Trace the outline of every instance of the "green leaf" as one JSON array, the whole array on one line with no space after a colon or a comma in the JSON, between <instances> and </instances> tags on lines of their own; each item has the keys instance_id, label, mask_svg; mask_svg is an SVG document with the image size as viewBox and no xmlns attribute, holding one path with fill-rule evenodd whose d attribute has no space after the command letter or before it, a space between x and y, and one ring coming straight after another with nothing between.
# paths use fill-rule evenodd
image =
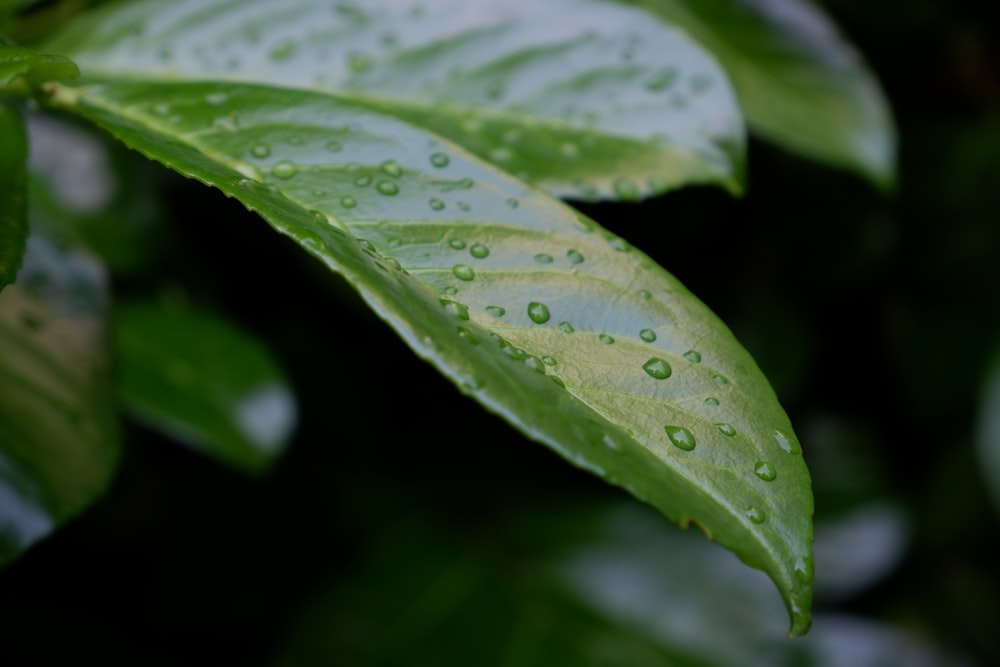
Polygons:
<instances>
[{"instance_id":1,"label":"green leaf","mask_svg":"<svg viewBox=\"0 0 1000 667\"><path fill-rule=\"evenodd\" d=\"M234 0L207 3L202 0L179 0L165 10L161 2L140 2L98 13L76 24L48 47L74 54L89 75L164 79L246 81L337 93L359 105L389 113L450 139L500 167L561 197L635 199L689 183L719 183L735 192L741 188L745 145L743 121L725 74L708 54L682 32L611 0L584 2L577 0L497 0L490 2L391 0L329 4L304 1Z\"/></svg>"},{"instance_id":2,"label":"green leaf","mask_svg":"<svg viewBox=\"0 0 1000 667\"><path fill-rule=\"evenodd\" d=\"M5 40L0 39L0 88L7 86L17 77L24 77L31 85L51 80L63 80L73 78L79 75L79 71L75 63L63 56L40 54L28 49L9 43Z\"/></svg>"},{"instance_id":3,"label":"green leaf","mask_svg":"<svg viewBox=\"0 0 1000 667\"><path fill-rule=\"evenodd\" d=\"M116 307L115 334L119 373L119 394L125 410L132 416L221 461L251 473L265 469L282 451L296 423L295 399L281 371L265 347L248 334L218 316L177 305L161 306L150 303L130 303Z\"/></svg>"},{"instance_id":4,"label":"green leaf","mask_svg":"<svg viewBox=\"0 0 1000 667\"><path fill-rule=\"evenodd\" d=\"M881 187L891 187L895 178L895 131L888 106L880 87L855 49L841 37L830 19L808 0L627 0L631 4L645 7L671 24L684 28L716 56L731 78L752 131L792 151L823 162L860 173Z\"/></svg>"},{"instance_id":5,"label":"green leaf","mask_svg":"<svg viewBox=\"0 0 1000 667\"><path fill-rule=\"evenodd\" d=\"M639 251L552 198L496 170L448 142L349 99L313 92L234 83L147 83L109 80L75 88L58 87L53 100L86 116L141 152L238 199L347 279L415 351L482 404L575 463L647 500L680 525L695 521L712 537L770 575L786 598L797 634L807 629L811 589L811 497L809 475L789 423L766 380L729 330L676 280ZM386 392L404 399L418 390L402 375L385 378Z\"/></svg>"},{"instance_id":6,"label":"green leaf","mask_svg":"<svg viewBox=\"0 0 1000 667\"><path fill-rule=\"evenodd\" d=\"M108 485L118 458L117 423L111 391L105 326L106 296L103 272L88 256L69 250L60 250L38 235L31 237L17 284L0 293L0 566L10 561L28 546L92 502Z\"/></svg>"},{"instance_id":7,"label":"green leaf","mask_svg":"<svg viewBox=\"0 0 1000 667\"><path fill-rule=\"evenodd\" d=\"M27 140L23 120L18 109L0 100L0 142L3 146L0 156L0 292L15 279L23 254L28 231L26 204L26 182Z\"/></svg>"}]
</instances>

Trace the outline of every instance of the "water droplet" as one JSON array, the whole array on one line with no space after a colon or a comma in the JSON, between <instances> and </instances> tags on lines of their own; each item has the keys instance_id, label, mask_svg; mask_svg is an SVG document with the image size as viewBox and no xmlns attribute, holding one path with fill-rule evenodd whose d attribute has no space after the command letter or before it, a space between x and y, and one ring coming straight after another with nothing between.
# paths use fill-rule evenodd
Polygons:
<instances>
[{"instance_id":1,"label":"water droplet","mask_svg":"<svg viewBox=\"0 0 1000 667\"><path fill-rule=\"evenodd\" d=\"M539 263L546 264L551 264L554 260L552 256L548 254L544 253L539 253L534 256L534 260Z\"/></svg>"},{"instance_id":2,"label":"water droplet","mask_svg":"<svg viewBox=\"0 0 1000 667\"><path fill-rule=\"evenodd\" d=\"M609 235L606 239L610 247L619 252L628 252L630 248L627 242L623 239L617 236Z\"/></svg>"},{"instance_id":3,"label":"water droplet","mask_svg":"<svg viewBox=\"0 0 1000 667\"><path fill-rule=\"evenodd\" d=\"M339 141L335 140L330 140L325 143L325 148L331 152L338 152L342 150L343 146Z\"/></svg>"},{"instance_id":4,"label":"water droplet","mask_svg":"<svg viewBox=\"0 0 1000 667\"><path fill-rule=\"evenodd\" d=\"M636 295L637 297L643 300L650 300L652 295L648 290L641 289L643 290L637 290Z\"/></svg>"},{"instance_id":5,"label":"water droplet","mask_svg":"<svg viewBox=\"0 0 1000 667\"><path fill-rule=\"evenodd\" d=\"M728 385L729 383L728 379L723 376L717 374L713 375L712 379L717 385L722 386Z\"/></svg>"},{"instance_id":6,"label":"water droplet","mask_svg":"<svg viewBox=\"0 0 1000 667\"><path fill-rule=\"evenodd\" d=\"M444 210L445 204L441 199L435 198L431 198L428 203L431 208L436 211Z\"/></svg>"},{"instance_id":7,"label":"water droplet","mask_svg":"<svg viewBox=\"0 0 1000 667\"><path fill-rule=\"evenodd\" d=\"M549 366L553 366L557 365L557 361L554 357L550 356L542 356L542 362Z\"/></svg>"},{"instance_id":8,"label":"water droplet","mask_svg":"<svg viewBox=\"0 0 1000 667\"><path fill-rule=\"evenodd\" d=\"M647 374L656 379L665 379L671 377L672 370L667 361L657 357L652 357L642 367Z\"/></svg>"},{"instance_id":9,"label":"water droplet","mask_svg":"<svg viewBox=\"0 0 1000 667\"><path fill-rule=\"evenodd\" d=\"M495 306L491 305L486 307L485 310L490 316L497 318L504 316L506 312L505 308L499 306Z\"/></svg>"},{"instance_id":10,"label":"water droplet","mask_svg":"<svg viewBox=\"0 0 1000 667\"><path fill-rule=\"evenodd\" d=\"M470 208L471 208L469 204L463 201L458 201L456 204L457 208L461 210L466 212L470 210Z\"/></svg>"},{"instance_id":11,"label":"water droplet","mask_svg":"<svg viewBox=\"0 0 1000 667\"><path fill-rule=\"evenodd\" d=\"M753 523L757 524L761 524L765 521L765 517L764 513L752 506L747 506L744 513L747 518Z\"/></svg>"},{"instance_id":12,"label":"water droplet","mask_svg":"<svg viewBox=\"0 0 1000 667\"><path fill-rule=\"evenodd\" d=\"M403 171L399 164L393 160L385 161L380 165L380 169L386 174L393 177L397 177L401 176Z\"/></svg>"},{"instance_id":13,"label":"water droplet","mask_svg":"<svg viewBox=\"0 0 1000 667\"><path fill-rule=\"evenodd\" d=\"M575 330L571 323L567 321L563 321L558 324L560 330L565 333L569 334L570 333L574 333Z\"/></svg>"},{"instance_id":14,"label":"water droplet","mask_svg":"<svg viewBox=\"0 0 1000 667\"><path fill-rule=\"evenodd\" d=\"M548 308L545 304L538 302L531 302L528 306L527 311L529 318L534 322L538 324L542 324L546 322L550 319L550 312Z\"/></svg>"},{"instance_id":15,"label":"water droplet","mask_svg":"<svg viewBox=\"0 0 1000 667\"><path fill-rule=\"evenodd\" d=\"M470 266L463 264L456 264L452 269L453 275L463 281L472 281L475 277L474 270Z\"/></svg>"},{"instance_id":16,"label":"water droplet","mask_svg":"<svg viewBox=\"0 0 1000 667\"><path fill-rule=\"evenodd\" d=\"M268 157L271 153L270 147L266 144L258 144L253 146L251 150L251 154L255 157L260 158L264 158Z\"/></svg>"},{"instance_id":17,"label":"water droplet","mask_svg":"<svg viewBox=\"0 0 1000 667\"><path fill-rule=\"evenodd\" d=\"M164 103L156 103L152 108L153 113L160 116L168 116L171 112L171 107Z\"/></svg>"},{"instance_id":18,"label":"water droplet","mask_svg":"<svg viewBox=\"0 0 1000 667\"><path fill-rule=\"evenodd\" d=\"M357 207L357 201L352 196L346 196L341 198L340 202L342 207L350 209Z\"/></svg>"},{"instance_id":19,"label":"water droplet","mask_svg":"<svg viewBox=\"0 0 1000 667\"><path fill-rule=\"evenodd\" d=\"M373 253L377 252L375 247L369 240L365 239L358 239L358 243L361 248L366 252Z\"/></svg>"},{"instance_id":20,"label":"water droplet","mask_svg":"<svg viewBox=\"0 0 1000 667\"><path fill-rule=\"evenodd\" d=\"M797 449L789 438L779 431L775 431L773 437L780 448L785 452L789 454L797 453Z\"/></svg>"},{"instance_id":21,"label":"water droplet","mask_svg":"<svg viewBox=\"0 0 1000 667\"><path fill-rule=\"evenodd\" d=\"M459 292L457 288L449 285L444 287L440 291L444 294L451 295L455 295Z\"/></svg>"},{"instance_id":22,"label":"water droplet","mask_svg":"<svg viewBox=\"0 0 1000 667\"><path fill-rule=\"evenodd\" d=\"M271 50L270 54L271 60L280 61L286 60L294 54L297 48L294 42L287 42L277 46Z\"/></svg>"},{"instance_id":23,"label":"water droplet","mask_svg":"<svg viewBox=\"0 0 1000 667\"><path fill-rule=\"evenodd\" d=\"M565 389L565 384L563 380L562 380L558 377L554 375L548 375L548 376L555 384L561 388Z\"/></svg>"},{"instance_id":24,"label":"water droplet","mask_svg":"<svg viewBox=\"0 0 1000 667\"><path fill-rule=\"evenodd\" d=\"M391 196L395 195L399 192L399 188L397 184L391 181L385 180L377 182L376 190L383 195Z\"/></svg>"},{"instance_id":25,"label":"water droplet","mask_svg":"<svg viewBox=\"0 0 1000 667\"><path fill-rule=\"evenodd\" d=\"M723 434L729 437L735 436L737 432L735 428L731 425L727 423L716 423L715 425L718 430Z\"/></svg>"},{"instance_id":26,"label":"water droplet","mask_svg":"<svg viewBox=\"0 0 1000 667\"><path fill-rule=\"evenodd\" d=\"M228 100L228 96L226 93L218 92L208 94L205 98L205 102L210 105L217 106L224 104Z\"/></svg>"},{"instance_id":27,"label":"water droplet","mask_svg":"<svg viewBox=\"0 0 1000 667\"><path fill-rule=\"evenodd\" d=\"M702 357L700 353L694 350L690 350L682 354L684 358L693 363L699 363L702 361Z\"/></svg>"},{"instance_id":28,"label":"water droplet","mask_svg":"<svg viewBox=\"0 0 1000 667\"><path fill-rule=\"evenodd\" d=\"M798 557L793 565L793 570L797 579L804 584L809 584L813 579L814 575L813 558L809 557Z\"/></svg>"},{"instance_id":29,"label":"water droplet","mask_svg":"<svg viewBox=\"0 0 1000 667\"><path fill-rule=\"evenodd\" d=\"M506 203L509 208L514 209L518 208L519 204L519 200L515 198L507 198Z\"/></svg>"},{"instance_id":30,"label":"water droplet","mask_svg":"<svg viewBox=\"0 0 1000 667\"><path fill-rule=\"evenodd\" d=\"M654 342L657 338L656 334L653 330L646 328L648 329L643 329L638 333L641 339L646 342Z\"/></svg>"},{"instance_id":31,"label":"water droplet","mask_svg":"<svg viewBox=\"0 0 1000 667\"><path fill-rule=\"evenodd\" d=\"M348 58L348 65L353 72L361 73L370 69L372 65L371 59L362 54L355 53L350 55Z\"/></svg>"},{"instance_id":32,"label":"water droplet","mask_svg":"<svg viewBox=\"0 0 1000 667\"><path fill-rule=\"evenodd\" d=\"M704 400L704 404L709 406L716 407L720 405L719 400L713 397L709 397Z\"/></svg>"},{"instance_id":33,"label":"water droplet","mask_svg":"<svg viewBox=\"0 0 1000 667\"><path fill-rule=\"evenodd\" d=\"M602 443L609 449L613 451L621 451L621 445L617 442L609 435L604 435L602 438Z\"/></svg>"},{"instance_id":34,"label":"water droplet","mask_svg":"<svg viewBox=\"0 0 1000 667\"><path fill-rule=\"evenodd\" d=\"M677 73L675 69L671 67L666 67L656 72L645 84L646 89L652 92L658 92L666 90L673 84L677 77Z\"/></svg>"},{"instance_id":35,"label":"water droplet","mask_svg":"<svg viewBox=\"0 0 1000 667\"><path fill-rule=\"evenodd\" d=\"M464 327L458 327L457 332L458 336L466 340L470 343L474 345L479 345L480 341L479 337L475 333L468 329Z\"/></svg>"},{"instance_id":36,"label":"water droplet","mask_svg":"<svg viewBox=\"0 0 1000 667\"><path fill-rule=\"evenodd\" d=\"M460 239L451 239L448 243L451 248L458 250L464 249L467 245L465 241Z\"/></svg>"},{"instance_id":37,"label":"water droplet","mask_svg":"<svg viewBox=\"0 0 1000 667\"><path fill-rule=\"evenodd\" d=\"M294 164L288 161L280 161L272 167L271 172L275 177L282 179L290 179L298 173L298 167Z\"/></svg>"},{"instance_id":38,"label":"water droplet","mask_svg":"<svg viewBox=\"0 0 1000 667\"><path fill-rule=\"evenodd\" d=\"M584 256L578 251L574 249L569 249L566 254L571 263L578 264L584 262L585 260Z\"/></svg>"},{"instance_id":39,"label":"water droplet","mask_svg":"<svg viewBox=\"0 0 1000 667\"><path fill-rule=\"evenodd\" d=\"M621 199L627 201L634 201L640 199L640 192L637 186L631 181L627 179L621 178L615 181L613 185L613 189L616 195Z\"/></svg>"},{"instance_id":40,"label":"water droplet","mask_svg":"<svg viewBox=\"0 0 1000 667\"><path fill-rule=\"evenodd\" d=\"M768 462L756 462L754 470L755 474L762 480L770 482L776 478L776 471Z\"/></svg>"},{"instance_id":41,"label":"water droplet","mask_svg":"<svg viewBox=\"0 0 1000 667\"><path fill-rule=\"evenodd\" d=\"M366 187L371 184L373 178L369 175L363 175L358 177L354 179L354 184L359 187Z\"/></svg>"},{"instance_id":42,"label":"water droplet","mask_svg":"<svg viewBox=\"0 0 1000 667\"><path fill-rule=\"evenodd\" d=\"M603 333L598 336L600 341L605 345L609 345L614 344L615 340L612 336Z\"/></svg>"},{"instance_id":43,"label":"water droplet","mask_svg":"<svg viewBox=\"0 0 1000 667\"><path fill-rule=\"evenodd\" d=\"M696 446L696 441L692 433L686 428L678 426L668 426L663 427L672 444L685 451L692 451Z\"/></svg>"},{"instance_id":44,"label":"water droplet","mask_svg":"<svg viewBox=\"0 0 1000 667\"><path fill-rule=\"evenodd\" d=\"M458 186L463 189L469 189L473 187L475 183L474 183L473 179L469 178L464 178L458 181Z\"/></svg>"},{"instance_id":45,"label":"water droplet","mask_svg":"<svg viewBox=\"0 0 1000 667\"><path fill-rule=\"evenodd\" d=\"M468 321L470 318L468 310L468 307L463 304L449 300L441 300L440 303L444 307L445 311L454 316L459 320Z\"/></svg>"},{"instance_id":46,"label":"water droplet","mask_svg":"<svg viewBox=\"0 0 1000 667\"><path fill-rule=\"evenodd\" d=\"M560 152L562 156L569 159L573 159L579 156L579 150L578 146L574 143L570 142L564 142L560 147Z\"/></svg>"},{"instance_id":47,"label":"water droplet","mask_svg":"<svg viewBox=\"0 0 1000 667\"><path fill-rule=\"evenodd\" d=\"M526 366L539 373L544 375L545 371L542 361L536 357L530 356L524 362Z\"/></svg>"}]
</instances>

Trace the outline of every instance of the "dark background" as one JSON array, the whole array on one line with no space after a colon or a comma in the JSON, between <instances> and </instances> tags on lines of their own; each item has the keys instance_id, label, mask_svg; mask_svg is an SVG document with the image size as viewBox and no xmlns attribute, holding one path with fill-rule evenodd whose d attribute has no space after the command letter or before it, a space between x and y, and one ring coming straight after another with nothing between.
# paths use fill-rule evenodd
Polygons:
<instances>
[{"instance_id":1,"label":"dark background","mask_svg":"<svg viewBox=\"0 0 1000 667\"><path fill-rule=\"evenodd\" d=\"M1000 348L1000 10L996 3L919 0L830 0L824 5L868 60L888 94L899 129L899 186L887 197L861 181L754 141L749 148L750 193L739 201L715 189L689 188L639 205L581 205L582 210L656 259L728 322L768 375L798 430L815 483L817 523L875 500L899 508L908 519L909 537L903 558L875 585L837 602L818 600L818 608L887 622L977 665L1000 664L1000 527L974 456L973 439L984 375ZM249 479L128 422L122 466L110 493L92 509L40 544L0 575L0 664L148 665L273 664L297 611L324 581L350 578L392 527L409 516L432 516L462 539L480 540L512 515L538 506L621 499L622 493L573 468L484 411L415 357L336 279L303 262L301 253L235 204L200 186L163 174L176 246L186 250L161 260L188 289L267 340L289 373L300 399L301 425L288 452L268 475ZM418 391L398 395L390 379L404 374ZM115 286L125 294L145 286L131 282Z\"/></svg>"}]
</instances>

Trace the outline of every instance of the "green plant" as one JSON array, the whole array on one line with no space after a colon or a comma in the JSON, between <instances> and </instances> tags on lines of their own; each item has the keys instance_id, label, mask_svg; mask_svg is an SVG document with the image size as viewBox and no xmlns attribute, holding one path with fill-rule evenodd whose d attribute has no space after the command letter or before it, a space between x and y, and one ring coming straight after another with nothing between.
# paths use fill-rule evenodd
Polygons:
<instances>
[{"instance_id":1,"label":"green plant","mask_svg":"<svg viewBox=\"0 0 1000 667\"><path fill-rule=\"evenodd\" d=\"M74 19L32 50L6 41L0 51L2 163L0 281L17 284L4 289L0 343L0 488L6 499L0 519L0 556L5 562L93 501L109 483L117 457L115 395L107 366L117 359L117 395L128 414L241 469L267 468L291 432L294 407L286 382L266 351L213 314L132 294L116 299L114 348L107 347L107 285L75 246L87 243L108 261L143 265L142 252L88 223L86 214L52 204L43 181L29 187L21 106L26 98L46 111L80 117L152 159L234 197L352 285L409 346L468 395L575 464L627 490L682 526L694 521L710 537L770 576L786 601L795 635L807 631L812 590L812 494L800 444L761 371L727 328L681 284L632 245L556 199L638 201L688 184L715 184L739 194L744 188L745 126L792 151L861 173L882 187L892 185L893 133L879 92L856 55L815 8L802 3L646 1L297 3L188 1L123 3ZM28 189L43 209L25 251ZM399 377L385 379L403 397L416 390ZM10 17L13 35L37 24ZM267 257L249 284L267 281ZM151 292L169 288L168 276L159 275Z\"/></svg>"}]
</instances>

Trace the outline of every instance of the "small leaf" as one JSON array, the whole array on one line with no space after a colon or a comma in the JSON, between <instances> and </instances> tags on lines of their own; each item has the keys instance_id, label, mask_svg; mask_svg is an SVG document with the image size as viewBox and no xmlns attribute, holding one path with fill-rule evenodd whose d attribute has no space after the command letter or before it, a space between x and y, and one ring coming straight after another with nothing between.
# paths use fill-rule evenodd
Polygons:
<instances>
[{"instance_id":1,"label":"small leaf","mask_svg":"<svg viewBox=\"0 0 1000 667\"><path fill-rule=\"evenodd\" d=\"M31 85L51 80L63 80L73 78L79 75L79 70L74 62L63 56L40 54L29 49L8 43L0 40L0 88L8 85L18 76L26 78Z\"/></svg>"},{"instance_id":2,"label":"small leaf","mask_svg":"<svg viewBox=\"0 0 1000 667\"><path fill-rule=\"evenodd\" d=\"M566 206L481 162L456 146L352 100L321 93L234 83L144 83L110 79L74 88L57 87L53 100L78 111L141 152L236 198L346 278L411 347L467 393L564 457L645 499L682 526L693 521L751 565L768 571L786 598L797 633L806 630L811 592L811 498L809 476L791 427L761 372L726 327L676 280L639 251ZM404 376L387 377L387 390L403 397L417 391Z\"/></svg>"},{"instance_id":3,"label":"small leaf","mask_svg":"<svg viewBox=\"0 0 1000 667\"><path fill-rule=\"evenodd\" d=\"M174 305L166 307L148 303L129 303L116 307L115 332L119 373L119 394L125 410L136 419L232 466L251 472L263 470L281 453L291 434L296 420L295 400L282 372L265 347L248 334L218 316Z\"/></svg>"},{"instance_id":4,"label":"small leaf","mask_svg":"<svg viewBox=\"0 0 1000 667\"><path fill-rule=\"evenodd\" d=\"M0 142L4 146L0 153L0 292L14 280L22 260L28 231L26 204L26 174L27 144L25 128L19 110L10 104L0 101Z\"/></svg>"},{"instance_id":5,"label":"small leaf","mask_svg":"<svg viewBox=\"0 0 1000 667\"><path fill-rule=\"evenodd\" d=\"M884 94L856 50L840 36L834 24L810 0L629 0L690 33L716 56L732 79L751 129L762 137L804 156L860 173L881 187L890 187L895 179L895 130Z\"/></svg>"},{"instance_id":6,"label":"small leaf","mask_svg":"<svg viewBox=\"0 0 1000 667\"><path fill-rule=\"evenodd\" d=\"M636 199L689 183L716 183L738 192L742 186L745 145L743 121L726 75L711 57L683 33L619 2L566 0L499 0L470 3L460 0L374 0L356 3L276 2L272 0L178 0L165 12L162 3L149 1L111 8L73 25L48 48L72 53L90 74L163 79L247 81L339 93L360 104L391 114L452 140L507 171L564 197Z\"/></svg>"},{"instance_id":7,"label":"small leaf","mask_svg":"<svg viewBox=\"0 0 1000 667\"><path fill-rule=\"evenodd\" d=\"M7 563L40 538L91 503L107 487L118 458L117 422L111 393L105 325L106 296L103 272L87 255L57 248L37 235L30 239L18 283L0 294L0 565Z\"/></svg>"}]
</instances>

